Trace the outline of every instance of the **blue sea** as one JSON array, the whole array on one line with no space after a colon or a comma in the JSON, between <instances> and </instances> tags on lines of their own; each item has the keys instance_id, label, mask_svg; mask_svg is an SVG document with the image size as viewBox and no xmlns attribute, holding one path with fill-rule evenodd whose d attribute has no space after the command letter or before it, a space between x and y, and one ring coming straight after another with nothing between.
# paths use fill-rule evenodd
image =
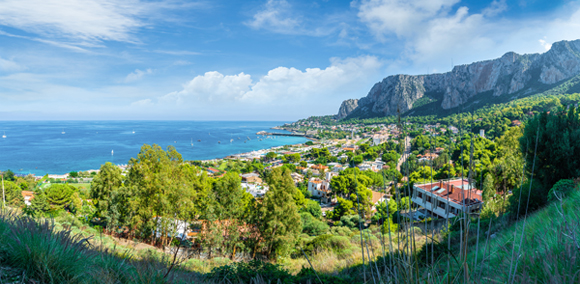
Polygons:
<instances>
[{"instance_id":1,"label":"blue sea","mask_svg":"<svg viewBox=\"0 0 580 284\"><path fill-rule=\"evenodd\" d=\"M0 121L0 137L5 134L7 138L0 138L0 171L10 169L16 173L41 175L48 174L62 174L72 171L83 171L98 168L107 161L116 164L127 164L131 157L136 157L143 144L157 144L164 148L173 145L185 160L204 160L224 157L229 155L253 151L272 147L306 142L306 138L277 136L273 139L264 139L259 142L256 131L285 132L280 130L270 130L271 127L281 125L286 122L274 121L269 122L263 121L236 122L230 121Z\"/></svg>"}]
</instances>

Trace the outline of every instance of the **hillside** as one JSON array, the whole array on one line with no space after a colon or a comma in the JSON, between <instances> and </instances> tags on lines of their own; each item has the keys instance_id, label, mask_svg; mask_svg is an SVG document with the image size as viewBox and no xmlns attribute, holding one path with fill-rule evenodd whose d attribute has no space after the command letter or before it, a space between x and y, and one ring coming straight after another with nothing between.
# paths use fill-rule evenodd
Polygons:
<instances>
[{"instance_id":1,"label":"hillside","mask_svg":"<svg viewBox=\"0 0 580 284\"><path fill-rule=\"evenodd\" d=\"M454 111L453 109L477 108L486 103L496 103L505 102L552 90L567 93L578 92L579 86L577 77L580 73L580 40L573 41L561 41L553 44L550 50L542 54L527 54L521 55L513 52L509 52L499 58L465 65L455 66L452 71L446 73L425 75L395 75L387 77L374 85L366 96L358 100L347 100L343 102L336 117L339 119L379 117L406 113L427 115Z\"/></svg>"}]
</instances>

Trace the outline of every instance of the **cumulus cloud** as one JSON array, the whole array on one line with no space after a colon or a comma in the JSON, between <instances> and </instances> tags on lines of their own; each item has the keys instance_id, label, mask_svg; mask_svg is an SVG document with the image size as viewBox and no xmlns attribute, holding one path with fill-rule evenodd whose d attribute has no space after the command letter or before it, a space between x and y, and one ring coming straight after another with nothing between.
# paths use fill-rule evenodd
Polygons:
<instances>
[{"instance_id":1,"label":"cumulus cloud","mask_svg":"<svg viewBox=\"0 0 580 284\"><path fill-rule=\"evenodd\" d=\"M359 19L379 42L398 42L400 57L388 67L388 73L423 73L424 69L430 72L443 72L449 70L452 64L467 64L475 61L496 58L509 51L521 53L535 53L547 51L553 42L561 40L571 40L580 38L580 5L569 2L566 8L541 17L527 18L510 18L501 15L510 8L504 0L495 0L479 12L472 12L457 0L426 0L410 1L388 0L363 0L356 5Z\"/></svg>"},{"instance_id":2,"label":"cumulus cloud","mask_svg":"<svg viewBox=\"0 0 580 284\"><path fill-rule=\"evenodd\" d=\"M363 86L367 86L378 79L376 72L384 64L375 57L371 56L360 56L362 57L344 59L332 58L329 66L323 69L319 68L308 68L303 71L295 68L282 67L274 68L256 80L252 79L251 75L242 72L236 75L226 75L213 71L197 76L182 86L182 90L170 93L158 99L158 104L166 106L171 105L188 108L189 107L206 108L210 106L218 112L231 106L239 109L254 109L258 107L265 108L269 111L278 111L282 114L310 111L314 114L334 113L342 99L361 96L357 91Z\"/></svg>"},{"instance_id":3,"label":"cumulus cloud","mask_svg":"<svg viewBox=\"0 0 580 284\"><path fill-rule=\"evenodd\" d=\"M147 75L154 73L152 69L148 69L144 70L137 69L134 71L127 75L123 81L126 83L134 82L139 80L143 78L146 74Z\"/></svg>"}]
</instances>

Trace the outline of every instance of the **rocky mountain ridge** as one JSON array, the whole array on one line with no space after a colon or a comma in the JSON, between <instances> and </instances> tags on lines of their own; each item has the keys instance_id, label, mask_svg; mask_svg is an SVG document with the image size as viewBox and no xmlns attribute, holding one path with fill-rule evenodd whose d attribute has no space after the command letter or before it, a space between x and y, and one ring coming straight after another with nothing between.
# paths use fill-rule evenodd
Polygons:
<instances>
[{"instance_id":1,"label":"rocky mountain ridge","mask_svg":"<svg viewBox=\"0 0 580 284\"><path fill-rule=\"evenodd\" d=\"M403 114L413 109L415 104L420 104L424 102L437 102L431 105L446 110L460 106L466 103L475 96L481 94L495 98L506 96L522 96L537 93L546 86L552 85L580 74L580 40L573 41L562 41L554 43L549 51L542 54L526 54L522 55L512 52L508 52L499 58L465 65L455 66L452 71L446 73L425 75L397 75L389 76L374 85L366 96L358 100L347 100L342 103L336 118L338 119L360 117L370 117L395 115L399 112Z\"/></svg>"}]
</instances>

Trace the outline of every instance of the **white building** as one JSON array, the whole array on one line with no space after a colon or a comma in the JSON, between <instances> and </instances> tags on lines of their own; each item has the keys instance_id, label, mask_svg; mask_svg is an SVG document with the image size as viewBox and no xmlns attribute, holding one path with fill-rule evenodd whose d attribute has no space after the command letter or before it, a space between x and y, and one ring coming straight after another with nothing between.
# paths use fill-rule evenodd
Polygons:
<instances>
[{"instance_id":1,"label":"white building","mask_svg":"<svg viewBox=\"0 0 580 284\"><path fill-rule=\"evenodd\" d=\"M322 204L323 203L327 203L331 202L332 198L332 193L330 188L330 184L328 181L319 179L320 178L312 178L309 180L308 187L308 191L315 197L320 198Z\"/></svg>"}]
</instances>

